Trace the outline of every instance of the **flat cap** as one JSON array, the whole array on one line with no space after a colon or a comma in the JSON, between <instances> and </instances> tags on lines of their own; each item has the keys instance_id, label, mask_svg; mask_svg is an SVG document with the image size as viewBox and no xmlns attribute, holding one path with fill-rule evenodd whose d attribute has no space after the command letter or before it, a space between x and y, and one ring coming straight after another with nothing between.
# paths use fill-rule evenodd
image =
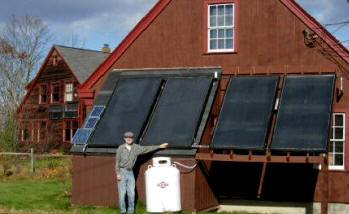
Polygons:
<instances>
[{"instance_id":1,"label":"flat cap","mask_svg":"<svg viewBox=\"0 0 349 214\"><path fill-rule=\"evenodd\" d=\"M129 131L124 133L124 137L133 137L134 135L134 133Z\"/></svg>"}]
</instances>

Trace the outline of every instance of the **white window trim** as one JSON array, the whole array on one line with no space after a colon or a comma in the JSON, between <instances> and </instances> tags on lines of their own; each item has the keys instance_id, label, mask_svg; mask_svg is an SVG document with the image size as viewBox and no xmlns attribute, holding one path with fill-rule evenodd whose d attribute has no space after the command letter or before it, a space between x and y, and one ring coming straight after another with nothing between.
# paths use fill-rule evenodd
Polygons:
<instances>
[{"instance_id":1,"label":"white window trim","mask_svg":"<svg viewBox=\"0 0 349 214\"><path fill-rule=\"evenodd\" d=\"M65 83L64 98L65 102L72 102L74 98L73 99L74 85L73 83ZM67 91L67 85L71 85L71 90ZM68 94L71 94L71 100L68 100L67 97Z\"/></svg>"},{"instance_id":2,"label":"white window trim","mask_svg":"<svg viewBox=\"0 0 349 214\"><path fill-rule=\"evenodd\" d=\"M333 113L332 118L333 116L333 123L331 127L331 131L333 131L333 128L343 128L343 139L330 139L330 142L343 142L343 165L339 166L340 165L330 165L327 167L331 170L344 170L345 168L345 147L346 137L345 133L346 127L346 114L344 113ZM335 125L335 121L334 119L336 115L341 115L343 118L343 126L337 126ZM331 154L333 154L333 158L335 158L335 156L336 152L335 152ZM338 154L340 154L339 152Z\"/></svg>"},{"instance_id":3,"label":"white window trim","mask_svg":"<svg viewBox=\"0 0 349 214\"><path fill-rule=\"evenodd\" d=\"M235 40L235 3L218 3L214 4L208 4L207 10L208 8L207 15L207 39L207 51L210 53L230 52L235 52L235 45L236 47ZM210 6L212 6L213 5L232 5L233 15L232 13L233 19L232 26L226 26L214 27L210 27ZM213 29L229 29L227 28L232 28L233 32L233 39L232 37L233 42L233 46L234 48L230 49L210 49L210 30Z\"/></svg>"},{"instance_id":4,"label":"white window trim","mask_svg":"<svg viewBox=\"0 0 349 214\"><path fill-rule=\"evenodd\" d=\"M21 129L21 141L24 141L24 129Z\"/></svg>"}]
</instances>

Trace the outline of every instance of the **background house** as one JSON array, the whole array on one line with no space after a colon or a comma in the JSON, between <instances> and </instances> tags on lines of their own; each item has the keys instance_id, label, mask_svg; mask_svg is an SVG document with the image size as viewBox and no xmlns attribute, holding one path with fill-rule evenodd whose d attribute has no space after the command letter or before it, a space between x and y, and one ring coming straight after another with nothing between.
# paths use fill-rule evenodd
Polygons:
<instances>
[{"instance_id":1,"label":"background house","mask_svg":"<svg viewBox=\"0 0 349 214\"><path fill-rule=\"evenodd\" d=\"M71 140L74 134L81 123L85 110L83 106L79 101L77 89L95 69L97 66L109 56L109 48L106 46L104 51L98 51L54 45L49 52L42 66L32 81L26 86L27 92L22 102L17 111L18 129L18 139L22 150L28 147L33 147L38 151L61 148L60 147L64 146L68 148Z\"/></svg>"}]
</instances>

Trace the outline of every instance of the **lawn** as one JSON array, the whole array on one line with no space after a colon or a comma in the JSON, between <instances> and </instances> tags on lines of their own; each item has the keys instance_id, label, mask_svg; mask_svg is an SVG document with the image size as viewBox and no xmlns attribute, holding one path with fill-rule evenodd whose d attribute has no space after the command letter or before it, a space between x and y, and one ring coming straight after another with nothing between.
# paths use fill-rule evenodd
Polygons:
<instances>
[{"instance_id":1,"label":"lawn","mask_svg":"<svg viewBox=\"0 0 349 214\"><path fill-rule=\"evenodd\" d=\"M0 213L12 213L16 214L33 213L38 213L42 214L51 213L64 213L85 214L89 213L98 214L119 213L117 207L83 206L71 205L71 163L70 159L51 158L51 159L46 158L44 159L37 159L36 164L35 163L36 169L35 173L31 173L29 169L29 165L27 160L15 160L16 165L9 168L8 173L3 173L0 177ZM141 203L137 203L136 213L146 213L145 206ZM233 212L232 214L248 214L245 212ZM189 214L190 212L183 211L182 214Z\"/></svg>"}]
</instances>

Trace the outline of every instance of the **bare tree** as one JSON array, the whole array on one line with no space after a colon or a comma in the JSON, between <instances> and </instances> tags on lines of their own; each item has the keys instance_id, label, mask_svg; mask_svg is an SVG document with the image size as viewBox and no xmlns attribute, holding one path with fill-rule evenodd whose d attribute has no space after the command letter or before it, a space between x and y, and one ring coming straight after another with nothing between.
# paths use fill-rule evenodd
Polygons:
<instances>
[{"instance_id":1,"label":"bare tree","mask_svg":"<svg viewBox=\"0 0 349 214\"><path fill-rule=\"evenodd\" d=\"M34 72L38 69L39 64L43 57L48 44L52 40L52 36L49 31L47 25L39 17L28 15L20 17L13 16L0 31L0 110L2 117L5 115L9 116L16 110L25 92L24 88L29 82Z\"/></svg>"}]
</instances>

